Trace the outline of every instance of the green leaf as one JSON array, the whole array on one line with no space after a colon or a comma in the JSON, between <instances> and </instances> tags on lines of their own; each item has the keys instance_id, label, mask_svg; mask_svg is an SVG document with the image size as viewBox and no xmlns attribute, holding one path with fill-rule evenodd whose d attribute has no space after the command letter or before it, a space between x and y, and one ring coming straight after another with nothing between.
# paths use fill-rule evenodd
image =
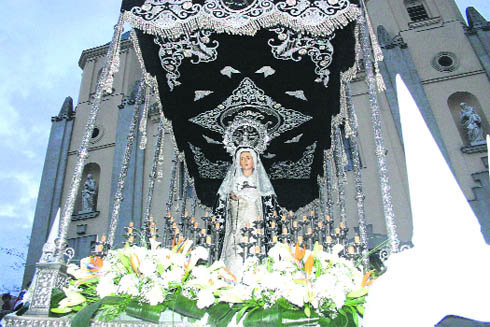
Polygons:
<instances>
[{"instance_id":1,"label":"green leaf","mask_svg":"<svg viewBox=\"0 0 490 327\"><path fill-rule=\"evenodd\" d=\"M356 308L357 310L361 316L365 316L364 315L365 310L364 305L360 305L356 306Z\"/></svg>"},{"instance_id":2,"label":"green leaf","mask_svg":"<svg viewBox=\"0 0 490 327\"><path fill-rule=\"evenodd\" d=\"M75 315L71 321L71 327L87 327L90 325L90 321L94 315L97 310L99 309L102 304L102 300L100 300L96 302L88 305L81 310Z\"/></svg>"},{"instance_id":3,"label":"green leaf","mask_svg":"<svg viewBox=\"0 0 490 327\"><path fill-rule=\"evenodd\" d=\"M274 306L268 309L260 308L249 312L245 318L243 322L243 326L246 327L258 326L265 327L282 327L282 322L281 315L278 306Z\"/></svg>"},{"instance_id":4,"label":"green leaf","mask_svg":"<svg viewBox=\"0 0 490 327\"><path fill-rule=\"evenodd\" d=\"M238 324L243 316L247 310L251 308L254 305L246 304L242 306L242 307L239 311L236 317L236 323Z\"/></svg>"},{"instance_id":5,"label":"green leaf","mask_svg":"<svg viewBox=\"0 0 490 327\"><path fill-rule=\"evenodd\" d=\"M132 270L129 257L119 252L119 254L118 252L119 258L124 267L126 268L128 272L132 272L134 270Z\"/></svg>"},{"instance_id":6,"label":"green leaf","mask_svg":"<svg viewBox=\"0 0 490 327\"><path fill-rule=\"evenodd\" d=\"M165 269L163 265L162 264L158 264L157 267L157 273L158 271L159 275L163 275L165 271Z\"/></svg>"},{"instance_id":7,"label":"green leaf","mask_svg":"<svg viewBox=\"0 0 490 327\"><path fill-rule=\"evenodd\" d=\"M348 294L347 295L348 298L358 298L366 295L367 293L368 295L369 289L366 287L365 287L353 291Z\"/></svg>"},{"instance_id":8,"label":"green leaf","mask_svg":"<svg viewBox=\"0 0 490 327\"><path fill-rule=\"evenodd\" d=\"M51 294L50 307L51 309L49 315L51 317L61 317L67 314L66 312L57 312L51 310L58 308L60 302L66 297L65 292L57 288L54 288ZM71 312L71 308L70 311L68 312Z\"/></svg>"},{"instance_id":9,"label":"green leaf","mask_svg":"<svg viewBox=\"0 0 490 327\"><path fill-rule=\"evenodd\" d=\"M311 315L311 310L309 306L307 305L305 305L304 311L305 315L309 318Z\"/></svg>"},{"instance_id":10,"label":"green leaf","mask_svg":"<svg viewBox=\"0 0 490 327\"><path fill-rule=\"evenodd\" d=\"M211 326L222 327L227 327L232 318L234 314L239 310L237 308L233 309L226 303L221 302L213 305L205 311L209 314L208 322Z\"/></svg>"},{"instance_id":11,"label":"green leaf","mask_svg":"<svg viewBox=\"0 0 490 327\"><path fill-rule=\"evenodd\" d=\"M144 303L140 303L133 301L129 303L126 309L126 313L130 316L146 321L157 323L159 322L161 312L164 311L165 307L163 304L155 305L154 306Z\"/></svg>"},{"instance_id":12,"label":"green leaf","mask_svg":"<svg viewBox=\"0 0 490 327\"><path fill-rule=\"evenodd\" d=\"M98 301L93 303L86 306L75 315L71 321L71 327L87 327L90 325L90 321L94 315L101 306L103 304L117 304L121 302L123 298L115 296L108 296Z\"/></svg>"},{"instance_id":13,"label":"green leaf","mask_svg":"<svg viewBox=\"0 0 490 327\"><path fill-rule=\"evenodd\" d=\"M54 313L61 314L66 314L71 312L72 310L71 308L67 307L62 308L58 307L56 308L52 308L50 311Z\"/></svg>"},{"instance_id":14,"label":"green leaf","mask_svg":"<svg viewBox=\"0 0 490 327\"><path fill-rule=\"evenodd\" d=\"M168 303L166 303L170 309L184 316L189 317L195 319L201 319L205 314L205 310L202 310L197 307L196 302L185 297L181 293L176 293Z\"/></svg>"}]
</instances>

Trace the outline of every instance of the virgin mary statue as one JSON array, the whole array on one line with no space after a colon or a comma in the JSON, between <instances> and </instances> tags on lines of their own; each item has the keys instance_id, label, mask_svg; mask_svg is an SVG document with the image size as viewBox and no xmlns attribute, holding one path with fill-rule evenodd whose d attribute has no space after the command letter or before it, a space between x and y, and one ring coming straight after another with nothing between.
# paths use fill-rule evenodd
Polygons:
<instances>
[{"instance_id":1,"label":"virgin mary statue","mask_svg":"<svg viewBox=\"0 0 490 327\"><path fill-rule=\"evenodd\" d=\"M225 225L225 231L221 251L220 260L223 260L227 268L231 270L234 274L240 276L241 269L243 265L242 249L238 244L243 241L241 229L245 227L254 228L254 222L263 219L263 223L268 223L273 215L276 205L276 196L274 190L260 159L256 152L253 148L246 147L244 148L239 148L235 153L233 162L228 171L218 191L218 202L215 208L215 215L223 221Z\"/></svg>"}]
</instances>

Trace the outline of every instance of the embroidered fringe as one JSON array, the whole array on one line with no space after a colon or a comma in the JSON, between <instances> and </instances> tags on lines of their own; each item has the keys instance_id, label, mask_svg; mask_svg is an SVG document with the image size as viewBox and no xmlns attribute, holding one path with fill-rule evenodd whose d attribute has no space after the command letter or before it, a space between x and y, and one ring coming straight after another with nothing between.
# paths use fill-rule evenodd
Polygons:
<instances>
[{"instance_id":1,"label":"embroidered fringe","mask_svg":"<svg viewBox=\"0 0 490 327\"><path fill-rule=\"evenodd\" d=\"M360 16L360 24L366 22L371 42L371 47L373 52L374 60L374 64L376 83L379 92L382 92L386 90L386 86L385 84L379 68L379 62L383 61L384 57L375 32L372 26L371 20L368 13L366 8L365 1L361 0L362 2L362 8L364 9L364 13L365 17Z\"/></svg>"},{"instance_id":2,"label":"embroidered fringe","mask_svg":"<svg viewBox=\"0 0 490 327\"><path fill-rule=\"evenodd\" d=\"M120 61L120 56L121 38L123 29L124 19L124 14L119 15L118 23L114 26L115 32L111 44L108 51L107 58L109 65L104 67L104 70L106 70L105 74L101 75L106 77L105 78L101 85L103 92L107 94L112 94L113 88L114 78L114 74L119 71Z\"/></svg>"},{"instance_id":3,"label":"embroidered fringe","mask_svg":"<svg viewBox=\"0 0 490 327\"><path fill-rule=\"evenodd\" d=\"M175 39L199 29L209 29L219 33L226 33L236 35L245 35L254 36L261 28L267 28L278 25L282 25L292 29L298 32L307 33L313 36L326 36L331 34L336 30L345 27L351 22L356 20L361 14L360 8L355 5L351 4L347 9L333 17L327 17L321 22L314 25L310 24L303 19L293 18L284 13L276 11L272 13L263 15L263 17L251 18L249 22L241 26L235 26L226 19L211 17L202 12L197 16L187 20L177 21L172 21L166 26L147 21L139 17L128 11L123 12L124 21L148 34L163 36L171 39Z\"/></svg>"}]
</instances>

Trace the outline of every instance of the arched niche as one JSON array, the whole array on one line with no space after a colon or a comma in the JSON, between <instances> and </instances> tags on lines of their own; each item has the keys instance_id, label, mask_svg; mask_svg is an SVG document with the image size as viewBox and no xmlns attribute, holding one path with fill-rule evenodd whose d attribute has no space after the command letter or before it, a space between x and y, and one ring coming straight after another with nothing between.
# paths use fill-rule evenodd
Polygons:
<instances>
[{"instance_id":1,"label":"arched niche","mask_svg":"<svg viewBox=\"0 0 490 327\"><path fill-rule=\"evenodd\" d=\"M470 106L474 108L475 111L481 118L483 134L488 134L490 131L490 127L488 121L485 116L480 103L476 97L472 94L468 92L457 92L448 97L448 106L460 136L461 141L465 145L469 145L469 143L466 132L461 123L460 113L461 111L461 103L465 103Z\"/></svg>"},{"instance_id":2,"label":"arched niche","mask_svg":"<svg viewBox=\"0 0 490 327\"><path fill-rule=\"evenodd\" d=\"M84 166L78 195L76 200L74 213L75 215L86 214L90 212L96 212L97 208L97 201L99 192L100 178L100 166L96 163L89 163ZM88 185L87 181L89 173L95 182L95 190L93 207L93 211L84 211L82 203L83 201L82 199L86 182Z\"/></svg>"}]
</instances>

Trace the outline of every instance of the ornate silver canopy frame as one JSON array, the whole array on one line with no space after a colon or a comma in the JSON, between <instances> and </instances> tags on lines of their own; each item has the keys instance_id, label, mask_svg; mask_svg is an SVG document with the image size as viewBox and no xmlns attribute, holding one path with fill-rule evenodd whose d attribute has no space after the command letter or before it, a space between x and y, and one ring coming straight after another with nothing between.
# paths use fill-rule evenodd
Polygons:
<instances>
[{"instance_id":1,"label":"ornate silver canopy frame","mask_svg":"<svg viewBox=\"0 0 490 327\"><path fill-rule=\"evenodd\" d=\"M239 85L226 100L213 109L200 114L188 120L189 121L212 131L222 134L224 137L223 143L227 151L232 154L240 144L245 142L256 149L258 153L263 153L265 150L269 141L286 131L293 129L308 121L313 118L297 111L283 107L282 104L275 101L259 88L255 84L250 78L246 77L241 81Z\"/></svg>"}]
</instances>

